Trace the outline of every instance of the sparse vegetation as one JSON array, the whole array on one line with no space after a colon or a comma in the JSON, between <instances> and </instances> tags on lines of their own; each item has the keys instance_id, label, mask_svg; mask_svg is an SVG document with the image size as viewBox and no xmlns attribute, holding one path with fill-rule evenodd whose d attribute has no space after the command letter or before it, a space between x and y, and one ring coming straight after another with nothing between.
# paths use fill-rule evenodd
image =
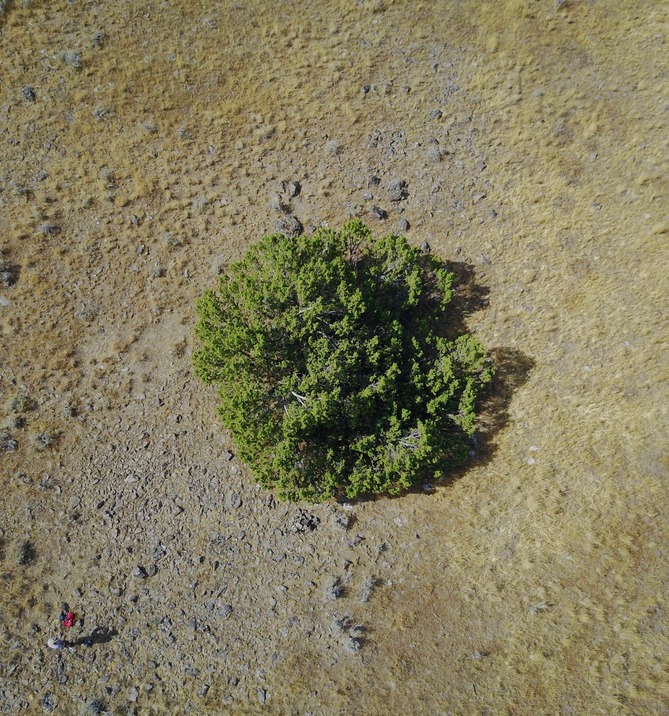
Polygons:
<instances>
[{"instance_id":1,"label":"sparse vegetation","mask_svg":"<svg viewBox=\"0 0 669 716\"><path fill-rule=\"evenodd\" d=\"M436 257L423 255L402 237L392 235L374 241L366 227L358 220L347 223L340 232L321 228L311 239L303 235L294 239L278 234L265 237L221 277L218 292L206 291L196 306L200 316L196 334L204 346L194 356L195 373L207 383L217 385L222 399L219 414L238 442L240 457L250 465L261 486L276 490L281 498L314 500L386 492L396 494L412 486L429 474L441 473L466 459L476 422L475 405L479 389L491 378L493 370L480 343L469 334L448 339L444 334L453 277Z\"/></svg>"},{"instance_id":2,"label":"sparse vegetation","mask_svg":"<svg viewBox=\"0 0 669 716\"><path fill-rule=\"evenodd\" d=\"M8 402L7 406L9 411L13 413L20 414L24 412L29 409L29 401L28 397L24 392L20 392L13 396Z\"/></svg>"},{"instance_id":3,"label":"sparse vegetation","mask_svg":"<svg viewBox=\"0 0 669 716\"><path fill-rule=\"evenodd\" d=\"M19 545L17 552L17 561L19 565L25 566L33 562L36 556L36 552L33 543L26 541Z\"/></svg>"},{"instance_id":4,"label":"sparse vegetation","mask_svg":"<svg viewBox=\"0 0 669 716\"><path fill-rule=\"evenodd\" d=\"M80 53L73 50L62 51L61 58L63 63L74 68L75 70L80 71L83 67L83 65Z\"/></svg>"},{"instance_id":5,"label":"sparse vegetation","mask_svg":"<svg viewBox=\"0 0 669 716\"><path fill-rule=\"evenodd\" d=\"M0 285L6 288L10 287L15 283L15 279L9 263L5 257L3 249L0 246Z\"/></svg>"},{"instance_id":6,"label":"sparse vegetation","mask_svg":"<svg viewBox=\"0 0 669 716\"><path fill-rule=\"evenodd\" d=\"M44 450L50 446L54 443L55 437L52 433L45 431L33 436L33 442L35 446L38 450Z\"/></svg>"}]
</instances>

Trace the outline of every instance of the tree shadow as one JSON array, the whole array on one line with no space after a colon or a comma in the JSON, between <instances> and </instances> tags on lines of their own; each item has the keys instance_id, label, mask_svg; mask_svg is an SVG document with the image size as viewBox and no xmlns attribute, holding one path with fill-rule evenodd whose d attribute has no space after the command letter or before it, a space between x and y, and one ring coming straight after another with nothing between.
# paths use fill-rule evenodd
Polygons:
<instances>
[{"instance_id":1,"label":"tree shadow","mask_svg":"<svg viewBox=\"0 0 669 716\"><path fill-rule=\"evenodd\" d=\"M434 487L442 487L450 485L462 477L474 466L485 466L493 460L497 450L495 436L506 427L509 421L509 409L514 393L526 383L535 365L535 360L512 348L497 347L488 351L496 371L491 381L482 389L478 402L478 428L472 439L472 447L469 458L465 463L455 467L434 482ZM435 491L424 485L413 488L408 492L429 494Z\"/></svg>"},{"instance_id":2,"label":"tree shadow","mask_svg":"<svg viewBox=\"0 0 669 716\"><path fill-rule=\"evenodd\" d=\"M374 494L359 496L356 501L374 501L384 498L396 499L410 493L428 495L434 493L437 487L444 487L460 479L475 465L482 466L492 461L497 450L495 437L509 423L509 409L514 393L525 384L536 364L534 360L514 348L499 347L486 350L495 368L495 374L489 383L482 388L477 401L478 428L472 439L469 459L462 463L455 465L436 480L426 474L423 482L396 495ZM463 262L442 261L443 265L454 275L453 296L438 329L440 335L450 340L470 332L466 321L471 315L488 307L490 289L477 281L478 266ZM350 501L342 498L341 502Z\"/></svg>"},{"instance_id":3,"label":"tree shadow","mask_svg":"<svg viewBox=\"0 0 669 716\"><path fill-rule=\"evenodd\" d=\"M442 261L445 268L454 275L453 290L453 295L446 312L440 328L445 338L453 339L468 332L467 321L470 315L489 307L489 287L481 283L477 283L476 274L477 267L470 263L462 262Z\"/></svg>"}]
</instances>

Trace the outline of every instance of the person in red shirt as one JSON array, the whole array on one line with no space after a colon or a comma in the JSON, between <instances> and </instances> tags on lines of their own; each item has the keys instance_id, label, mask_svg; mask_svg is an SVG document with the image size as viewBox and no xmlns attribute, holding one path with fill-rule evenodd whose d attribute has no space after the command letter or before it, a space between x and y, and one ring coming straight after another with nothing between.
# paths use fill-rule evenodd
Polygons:
<instances>
[{"instance_id":1,"label":"person in red shirt","mask_svg":"<svg viewBox=\"0 0 669 716\"><path fill-rule=\"evenodd\" d=\"M75 625L76 619L76 615L72 612L62 612L59 619L62 624L63 628L70 628Z\"/></svg>"}]
</instances>

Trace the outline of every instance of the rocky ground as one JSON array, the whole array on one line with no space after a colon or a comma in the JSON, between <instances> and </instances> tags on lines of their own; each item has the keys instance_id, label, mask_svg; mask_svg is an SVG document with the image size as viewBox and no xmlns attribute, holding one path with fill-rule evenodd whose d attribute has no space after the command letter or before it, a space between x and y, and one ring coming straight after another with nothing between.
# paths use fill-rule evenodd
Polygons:
<instances>
[{"instance_id":1,"label":"rocky ground","mask_svg":"<svg viewBox=\"0 0 669 716\"><path fill-rule=\"evenodd\" d=\"M631 10L594 2L406 3L16 2L0 3L0 249L0 486L0 708L4 713L275 714L667 714L667 500L666 411L667 65L665 8L650 1ZM264 233L340 225L350 216L361 216L376 233L397 231L449 262L461 281L457 299L469 328L490 348L498 365L472 463L459 474L410 495L351 504L285 505L257 488L215 413L216 395L191 376L195 298ZM47 648L64 602L79 616L67 640L95 639L57 652Z\"/></svg>"}]
</instances>

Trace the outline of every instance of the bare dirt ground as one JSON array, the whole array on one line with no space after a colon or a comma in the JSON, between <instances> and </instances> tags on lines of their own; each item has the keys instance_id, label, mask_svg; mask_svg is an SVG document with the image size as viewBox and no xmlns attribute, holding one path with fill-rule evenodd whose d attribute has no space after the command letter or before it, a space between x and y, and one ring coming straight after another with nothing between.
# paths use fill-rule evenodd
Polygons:
<instances>
[{"instance_id":1,"label":"bare dirt ground","mask_svg":"<svg viewBox=\"0 0 669 716\"><path fill-rule=\"evenodd\" d=\"M0 337L0 709L4 713L271 714L668 714L669 710L667 375L667 247L669 220L667 4L660 2L354 2L15 2L0 2ZM225 266L287 215L305 226L337 225L358 214L378 233L401 230L417 246L424 240L470 281L469 326L494 353L500 368L478 454L468 469L430 492L346 505L283 505L257 489L215 414L216 395L191 377L195 300ZM79 615L71 642L106 628L97 643L56 652L47 648L64 601ZM405 180L409 197L391 202L391 181Z\"/></svg>"}]
</instances>

